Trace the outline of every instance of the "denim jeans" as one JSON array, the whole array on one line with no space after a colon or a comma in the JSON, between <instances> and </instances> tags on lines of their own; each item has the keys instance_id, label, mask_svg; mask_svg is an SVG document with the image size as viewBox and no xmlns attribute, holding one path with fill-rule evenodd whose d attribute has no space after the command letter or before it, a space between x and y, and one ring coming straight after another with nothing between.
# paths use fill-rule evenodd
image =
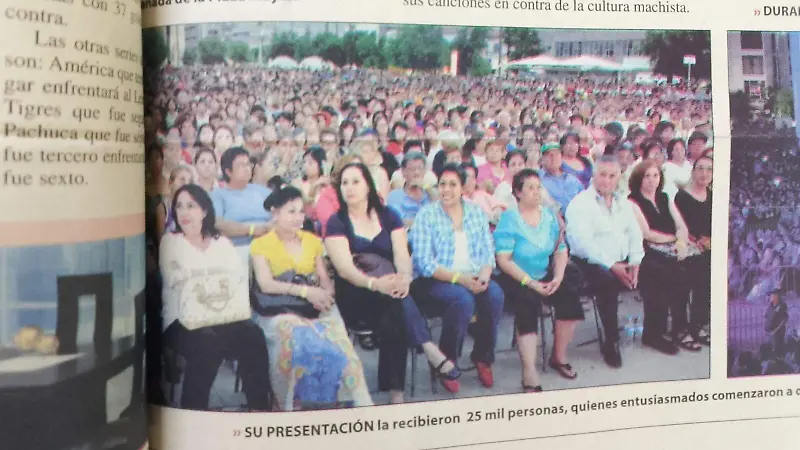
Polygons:
<instances>
[{"instance_id":1,"label":"denim jeans","mask_svg":"<svg viewBox=\"0 0 800 450\"><path fill-rule=\"evenodd\" d=\"M493 364L499 322L502 316L504 303L504 294L501 288L494 280L490 281L487 290L476 295L463 286L430 279L419 279L416 291L426 293L419 300L432 303L432 307L442 312L443 323L439 349L452 361L457 361L463 341L466 335L468 326L473 315L477 313L477 319L475 331L475 341L471 357L473 361Z\"/></svg>"},{"instance_id":2,"label":"denim jeans","mask_svg":"<svg viewBox=\"0 0 800 450\"><path fill-rule=\"evenodd\" d=\"M425 343L433 341L426 322L413 298L409 295L401 300L404 317L407 336L409 347L418 347Z\"/></svg>"}]
</instances>

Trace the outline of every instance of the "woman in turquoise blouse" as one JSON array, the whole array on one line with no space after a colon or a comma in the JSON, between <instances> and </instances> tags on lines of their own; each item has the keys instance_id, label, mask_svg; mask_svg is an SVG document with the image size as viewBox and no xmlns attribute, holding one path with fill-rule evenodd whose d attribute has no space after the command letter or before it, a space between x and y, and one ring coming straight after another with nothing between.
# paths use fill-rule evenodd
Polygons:
<instances>
[{"instance_id":1,"label":"woman in turquoise blouse","mask_svg":"<svg viewBox=\"0 0 800 450\"><path fill-rule=\"evenodd\" d=\"M501 216L494 234L498 267L503 271L504 287L515 315L515 330L522 367L522 386L524 392L542 392L535 366L536 358L538 326L543 301L552 308L556 319L553 347L548 365L565 378L574 379L577 375L567 360L567 348L573 337L577 322L584 318L577 287L564 285L565 273L572 274L568 267L569 255L558 220L552 210L541 205L542 187L538 174L531 169L524 169L513 177L512 190L519 203L519 208L506 211ZM575 280L575 276L567 276L571 280Z\"/></svg>"}]
</instances>

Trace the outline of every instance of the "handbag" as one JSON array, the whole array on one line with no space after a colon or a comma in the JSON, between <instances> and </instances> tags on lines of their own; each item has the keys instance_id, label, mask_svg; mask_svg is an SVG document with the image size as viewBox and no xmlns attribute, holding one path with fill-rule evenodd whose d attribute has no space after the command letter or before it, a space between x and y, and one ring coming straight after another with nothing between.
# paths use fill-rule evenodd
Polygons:
<instances>
[{"instance_id":1,"label":"handbag","mask_svg":"<svg viewBox=\"0 0 800 450\"><path fill-rule=\"evenodd\" d=\"M269 294L262 292L254 279L251 289L251 303L253 310L262 316L273 316L286 313L298 315L305 318L314 319L319 317L320 312L314 308L312 304L302 297L288 294ZM309 276L296 274L294 270L289 270L275 277L276 281L307 286L319 286L319 281L316 276Z\"/></svg>"},{"instance_id":2,"label":"handbag","mask_svg":"<svg viewBox=\"0 0 800 450\"><path fill-rule=\"evenodd\" d=\"M678 252L676 242L664 243L656 243L646 242L646 247L661 256L671 259L678 260ZM690 241L686 243L686 256L683 260L702 254L702 250L694 243Z\"/></svg>"},{"instance_id":3,"label":"handbag","mask_svg":"<svg viewBox=\"0 0 800 450\"><path fill-rule=\"evenodd\" d=\"M182 291L180 299L179 321L188 330L231 323L250 319L252 314L247 287L247 278L239 274L219 273L190 279Z\"/></svg>"},{"instance_id":4,"label":"handbag","mask_svg":"<svg viewBox=\"0 0 800 450\"><path fill-rule=\"evenodd\" d=\"M375 253L361 253L353 255L353 262L358 269L367 275L371 277L379 278L386 275L394 274L397 272L393 262Z\"/></svg>"}]
</instances>

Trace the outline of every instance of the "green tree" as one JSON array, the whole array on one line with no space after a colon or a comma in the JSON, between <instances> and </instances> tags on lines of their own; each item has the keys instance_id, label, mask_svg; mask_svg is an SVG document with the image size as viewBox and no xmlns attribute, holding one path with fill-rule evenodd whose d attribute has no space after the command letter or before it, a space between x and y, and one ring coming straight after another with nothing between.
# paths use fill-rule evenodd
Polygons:
<instances>
[{"instance_id":1,"label":"green tree","mask_svg":"<svg viewBox=\"0 0 800 450\"><path fill-rule=\"evenodd\" d=\"M696 56L696 63L691 69L692 78L710 78L711 70L710 35L709 31L647 31L643 50L654 62L654 72L669 76L676 75L686 78L687 68L683 63L684 55L691 54Z\"/></svg>"},{"instance_id":2,"label":"green tree","mask_svg":"<svg viewBox=\"0 0 800 450\"><path fill-rule=\"evenodd\" d=\"M298 61L300 61L308 56L312 56L316 54L316 50L314 46L314 42L311 33L307 32L304 34L296 37L294 44L294 54L288 56L292 56Z\"/></svg>"},{"instance_id":3,"label":"green tree","mask_svg":"<svg viewBox=\"0 0 800 450\"><path fill-rule=\"evenodd\" d=\"M345 65L345 54L341 39L333 33L326 33L317 34L313 39L312 43L313 55L319 56L325 60L330 61L338 66Z\"/></svg>"},{"instance_id":4,"label":"green tree","mask_svg":"<svg viewBox=\"0 0 800 450\"><path fill-rule=\"evenodd\" d=\"M502 28L503 38L503 42L507 49L507 56L509 60L515 60L526 57L533 57L545 52L546 50L543 46L536 29L528 28Z\"/></svg>"},{"instance_id":5,"label":"green tree","mask_svg":"<svg viewBox=\"0 0 800 450\"><path fill-rule=\"evenodd\" d=\"M295 49L297 42L297 35L293 32L282 32L274 35L268 53L270 58L274 58L280 56L286 56L295 57Z\"/></svg>"},{"instance_id":6,"label":"green tree","mask_svg":"<svg viewBox=\"0 0 800 450\"><path fill-rule=\"evenodd\" d=\"M231 60L238 62L247 62L251 60L252 54L249 46L247 43L239 41L228 42L227 54Z\"/></svg>"},{"instance_id":7,"label":"green tree","mask_svg":"<svg viewBox=\"0 0 800 450\"><path fill-rule=\"evenodd\" d=\"M432 70L441 68L444 64L443 55L447 49L447 44L443 37L441 27L424 25L406 25L401 28L394 39L388 43L390 58L390 64L400 67L423 70Z\"/></svg>"},{"instance_id":8,"label":"green tree","mask_svg":"<svg viewBox=\"0 0 800 450\"><path fill-rule=\"evenodd\" d=\"M472 63L468 70L468 74L472 76L481 77L491 75L493 71L489 60L479 55L473 56Z\"/></svg>"},{"instance_id":9,"label":"green tree","mask_svg":"<svg viewBox=\"0 0 800 450\"><path fill-rule=\"evenodd\" d=\"M385 38L379 39L375 33L359 32L355 41L355 57L353 62L360 65L368 67L383 68L387 68L387 59L382 47L386 44Z\"/></svg>"},{"instance_id":10,"label":"green tree","mask_svg":"<svg viewBox=\"0 0 800 450\"><path fill-rule=\"evenodd\" d=\"M458 33L451 47L459 51L459 61L457 74L462 75L468 74L476 70L486 68L480 60L488 45L489 29L485 27L473 27L469 28L462 28Z\"/></svg>"},{"instance_id":11,"label":"green tree","mask_svg":"<svg viewBox=\"0 0 800 450\"><path fill-rule=\"evenodd\" d=\"M794 99L791 89L781 88L771 88L767 90L767 98L765 108L771 110L777 117L794 118Z\"/></svg>"},{"instance_id":12,"label":"green tree","mask_svg":"<svg viewBox=\"0 0 800 450\"><path fill-rule=\"evenodd\" d=\"M198 42L198 51L201 63L207 65L211 64L224 63L227 55L227 51L228 49L224 41L217 37L207 37Z\"/></svg>"},{"instance_id":13,"label":"green tree","mask_svg":"<svg viewBox=\"0 0 800 450\"><path fill-rule=\"evenodd\" d=\"M143 59L143 66L149 68L160 68L169 57L170 50L164 32L164 28L150 28L142 31Z\"/></svg>"},{"instance_id":14,"label":"green tree","mask_svg":"<svg viewBox=\"0 0 800 450\"><path fill-rule=\"evenodd\" d=\"M198 53L196 48L190 48L186 50L185 49L182 59L183 64L188 65L192 65L196 63L198 59Z\"/></svg>"}]
</instances>

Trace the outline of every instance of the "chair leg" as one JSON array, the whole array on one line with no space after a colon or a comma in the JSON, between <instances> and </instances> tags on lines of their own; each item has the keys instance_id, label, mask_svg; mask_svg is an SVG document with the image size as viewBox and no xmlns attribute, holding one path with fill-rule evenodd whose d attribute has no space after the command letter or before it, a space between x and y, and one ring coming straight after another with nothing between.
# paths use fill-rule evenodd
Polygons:
<instances>
[{"instance_id":1,"label":"chair leg","mask_svg":"<svg viewBox=\"0 0 800 450\"><path fill-rule=\"evenodd\" d=\"M417 353L416 348L411 347L410 351L411 365L410 396L412 399L415 395L416 376L417 370Z\"/></svg>"},{"instance_id":2,"label":"chair leg","mask_svg":"<svg viewBox=\"0 0 800 450\"><path fill-rule=\"evenodd\" d=\"M547 341L546 337L547 335L545 327L545 320L543 316L540 316L540 334L539 332L541 343L542 372L547 372Z\"/></svg>"},{"instance_id":3,"label":"chair leg","mask_svg":"<svg viewBox=\"0 0 800 450\"><path fill-rule=\"evenodd\" d=\"M241 383L241 379L239 367L239 361L235 361L233 362L234 366L235 375L234 388L234 392L236 393L240 392Z\"/></svg>"},{"instance_id":4,"label":"chair leg","mask_svg":"<svg viewBox=\"0 0 800 450\"><path fill-rule=\"evenodd\" d=\"M438 394L438 388L436 376L435 372L435 368L430 365L428 365L430 373L430 376L431 390L433 394Z\"/></svg>"},{"instance_id":5,"label":"chair leg","mask_svg":"<svg viewBox=\"0 0 800 450\"><path fill-rule=\"evenodd\" d=\"M596 325L597 333L597 340L601 348L604 343L604 338L597 304L597 300L595 296L591 297L592 302Z\"/></svg>"},{"instance_id":6,"label":"chair leg","mask_svg":"<svg viewBox=\"0 0 800 450\"><path fill-rule=\"evenodd\" d=\"M601 322L597 305L596 296L589 296L592 304L593 314L595 319L595 323L597 331L597 338L582 342L576 345L578 347L582 347L597 342L602 349L604 341L604 337Z\"/></svg>"}]
</instances>

